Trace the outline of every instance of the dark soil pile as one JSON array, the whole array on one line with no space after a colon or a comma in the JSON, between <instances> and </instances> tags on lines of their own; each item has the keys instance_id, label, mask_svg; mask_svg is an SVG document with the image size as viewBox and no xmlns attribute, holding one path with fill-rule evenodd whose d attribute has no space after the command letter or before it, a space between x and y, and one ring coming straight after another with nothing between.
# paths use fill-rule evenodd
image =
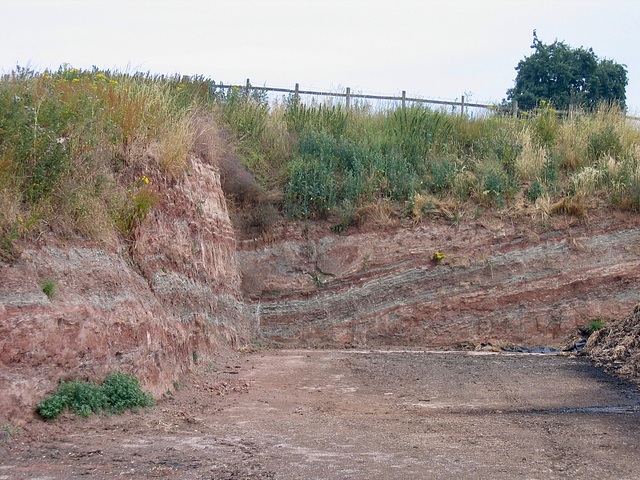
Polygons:
<instances>
[{"instance_id":1,"label":"dark soil pile","mask_svg":"<svg viewBox=\"0 0 640 480\"><path fill-rule=\"evenodd\" d=\"M590 337L585 347L585 353L595 361L597 367L603 367L611 373L632 381L640 386L640 378L638 374L640 367L640 304L638 304L630 315L623 319L615 322L609 326L593 333Z\"/></svg>"}]
</instances>

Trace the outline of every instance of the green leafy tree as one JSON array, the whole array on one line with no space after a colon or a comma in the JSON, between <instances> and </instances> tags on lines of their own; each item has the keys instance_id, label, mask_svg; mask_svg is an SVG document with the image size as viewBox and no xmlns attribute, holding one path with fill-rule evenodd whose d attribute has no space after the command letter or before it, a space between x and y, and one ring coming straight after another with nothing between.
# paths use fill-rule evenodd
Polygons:
<instances>
[{"instance_id":1,"label":"green leafy tree","mask_svg":"<svg viewBox=\"0 0 640 480\"><path fill-rule=\"evenodd\" d=\"M508 100L517 101L520 108L526 110L534 109L541 101L550 102L555 108L564 110L572 106L591 108L603 101L617 102L624 108L626 99L627 71L625 66L608 59L600 60L591 49L579 48L575 49L564 43L557 40L548 46L539 40L534 29L533 44L534 53L519 62L516 68L517 74L514 87L507 91Z\"/></svg>"}]
</instances>

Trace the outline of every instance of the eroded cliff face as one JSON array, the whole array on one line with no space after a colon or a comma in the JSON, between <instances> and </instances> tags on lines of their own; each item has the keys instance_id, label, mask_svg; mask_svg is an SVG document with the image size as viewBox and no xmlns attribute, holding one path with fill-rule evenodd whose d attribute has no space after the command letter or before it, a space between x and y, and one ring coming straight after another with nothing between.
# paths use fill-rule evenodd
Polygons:
<instances>
[{"instance_id":1,"label":"eroded cliff face","mask_svg":"<svg viewBox=\"0 0 640 480\"><path fill-rule=\"evenodd\" d=\"M317 227L291 225L277 232L274 244L257 247L244 241L240 257L244 287L256 309L262 335L269 341L286 344L375 346L394 345L442 347L499 340L533 346L538 344L558 345L565 336L592 319L612 320L626 315L640 299L640 230L636 214L607 211L593 214L588 220L565 216L550 217L544 227L532 218L512 219L485 214L480 218L453 225L443 220L429 220L417 226L337 235ZM433 261L435 251L446 255L441 261Z\"/></svg>"},{"instance_id":2,"label":"eroded cliff face","mask_svg":"<svg viewBox=\"0 0 640 480\"><path fill-rule=\"evenodd\" d=\"M239 270L236 259L236 243L215 163L192 155L186 174L175 182L168 182L159 190L160 202L139 230L135 246L130 252L122 242L105 247L71 239L66 245L45 235L35 243L25 244L17 262L0 266L0 417L11 419L32 415L36 404L61 380L80 379L102 381L108 372L118 370L133 373L141 378L143 387L158 396L197 361L204 362L222 348L245 343L255 332L253 322L241 297ZM42 283L45 279L56 283L52 298L43 293ZM152 178L152 184L163 180Z\"/></svg>"}]
</instances>

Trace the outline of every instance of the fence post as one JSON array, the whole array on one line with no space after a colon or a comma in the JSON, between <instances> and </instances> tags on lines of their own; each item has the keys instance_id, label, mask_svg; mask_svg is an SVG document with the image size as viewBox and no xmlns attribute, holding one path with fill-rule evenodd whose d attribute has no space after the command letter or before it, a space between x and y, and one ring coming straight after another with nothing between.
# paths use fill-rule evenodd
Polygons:
<instances>
[{"instance_id":1,"label":"fence post","mask_svg":"<svg viewBox=\"0 0 640 480\"><path fill-rule=\"evenodd\" d=\"M248 79L246 80L245 93L245 97L248 98L249 96L249 92L251 84L250 83L250 79Z\"/></svg>"},{"instance_id":2,"label":"fence post","mask_svg":"<svg viewBox=\"0 0 640 480\"><path fill-rule=\"evenodd\" d=\"M516 100L514 100L512 106L512 115L515 117L519 116L518 115L518 101Z\"/></svg>"},{"instance_id":3,"label":"fence post","mask_svg":"<svg viewBox=\"0 0 640 480\"><path fill-rule=\"evenodd\" d=\"M460 99L460 115L464 115L464 95L462 95L462 97Z\"/></svg>"},{"instance_id":4,"label":"fence post","mask_svg":"<svg viewBox=\"0 0 640 480\"><path fill-rule=\"evenodd\" d=\"M297 105L299 102L299 83L295 83L294 96L294 101Z\"/></svg>"},{"instance_id":5,"label":"fence post","mask_svg":"<svg viewBox=\"0 0 640 480\"><path fill-rule=\"evenodd\" d=\"M350 95L350 87L346 87L346 108L349 109L350 107L351 98Z\"/></svg>"},{"instance_id":6,"label":"fence post","mask_svg":"<svg viewBox=\"0 0 640 480\"><path fill-rule=\"evenodd\" d=\"M404 109L406 105L406 92L404 89L402 92L402 108Z\"/></svg>"}]
</instances>

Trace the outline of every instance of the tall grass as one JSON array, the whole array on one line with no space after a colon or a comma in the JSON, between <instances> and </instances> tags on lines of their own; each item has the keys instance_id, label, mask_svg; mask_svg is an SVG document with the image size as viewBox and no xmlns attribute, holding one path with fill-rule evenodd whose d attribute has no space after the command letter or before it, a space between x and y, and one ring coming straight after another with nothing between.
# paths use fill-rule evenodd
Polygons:
<instances>
[{"instance_id":1,"label":"tall grass","mask_svg":"<svg viewBox=\"0 0 640 480\"><path fill-rule=\"evenodd\" d=\"M96 70L79 70L65 65L56 71L39 73L20 68L0 79L0 233L2 258L11 259L13 243L19 236L32 235L47 229L66 236L78 235L105 240L120 232L131 241L137 223L141 221L153 202L153 184L149 185L149 178L169 178L181 173L193 141L190 119L199 101L209 96L198 81L182 83L181 79L127 74Z\"/></svg>"},{"instance_id":2,"label":"tall grass","mask_svg":"<svg viewBox=\"0 0 640 480\"><path fill-rule=\"evenodd\" d=\"M251 224L260 225L274 221L274 207L296 218L334 218L341 229L370 211L383 208L388 215L398 212L414 219L428 213L431 205L475 204L499 209L523 198L535 207L543 197L545 204L597 195L614 207L640 211L640 129L630 124L615 106L602 106L597 112L576 112L568 118L559 116L548 104L519 118L496 115L467 117L419 106L379 109L358 102L349 109L336 102L303 104L293 96L271 105L263 93L241 89L217 89L215 83L200 77L169 77L72 68L65 65L53 73L18 69L0 79L0 258L9 260L15 253L12 247L18 238L49 230L65 236L76 235L105 240L117 235L134 243L138 226L159 201L158 184L173 181L185 170L188 154L201 148L193 145L201 127L193 120L202 113L221 119L233 134L243 166L230 157L223 158L223 189L243 210L262 206L267 215L249 215Z\"/></svg>"},{"instance_id":3,"label":"tall grass","mask_svg":"<svg viewBox=\"0 0 640 480\"><path fill-rule=\"evenodd\" d=\"M494 208L506 207L516 198L524 197L534 206L538 198L545 196L557 201L567 197L597 195L616 207L640 211L638 184L640 133L615 106L603 105L598 112L574 112L569 118L559 116L548 103L519 118L491 115L470 118L417 106L376 111L361 104L348 110L343 105L330 103L305 105L291 97L267 110L265 99L247 99L243 100L260 108L261 129L251 136L243 129L239 134L247 163L262 179L267 171L272 186L284 192L284 210L293 217L320 218L352 212L370 203L385 199L406 205L409 216L417 198L445 198L459 203L472 202ZM235 100L220 105L221 109L236 108ZM286 139L277 150L273 148L274 138Z\"/></svg>"}]
</instances>

